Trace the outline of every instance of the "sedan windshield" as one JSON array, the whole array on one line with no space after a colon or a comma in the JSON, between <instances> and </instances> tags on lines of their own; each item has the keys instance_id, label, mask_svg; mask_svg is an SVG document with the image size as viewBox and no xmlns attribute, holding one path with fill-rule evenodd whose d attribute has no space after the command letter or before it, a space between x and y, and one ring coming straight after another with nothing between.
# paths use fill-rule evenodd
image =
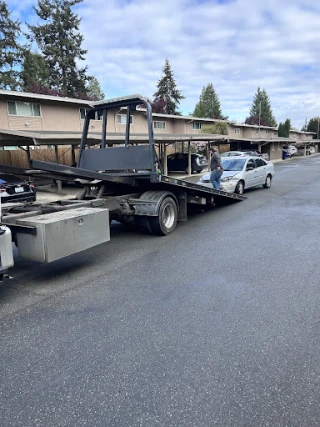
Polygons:
<instances>
[{"instance_id":1,"label":"sedan windshield","mask_svg":"<svg viewBox=\"0 0 320 427\"><path fill-rule=\"evenodd\" d=\"M227 171L241 171L243 168L246 161L246 159L226 159L226 158L222 160L222 165L224 170Z\"/></svg>"}]
</instances>

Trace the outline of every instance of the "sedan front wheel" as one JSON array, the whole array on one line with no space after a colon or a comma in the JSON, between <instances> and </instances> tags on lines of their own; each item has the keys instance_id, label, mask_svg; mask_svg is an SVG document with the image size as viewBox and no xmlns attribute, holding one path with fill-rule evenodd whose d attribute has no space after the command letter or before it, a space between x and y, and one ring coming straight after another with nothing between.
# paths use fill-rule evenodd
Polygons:
<instances>
[{"instance_id":1,"label":"sedan front wheel","mask_svg":"<svg viewBox=\"0 0 320 427\"><path fill-rule=\"evenodd\" d=\"M243 181L239 181L235 189L235 193L240 194L238 195L242 195L244 191L244 183Z\"/></svg>"},{"instance_id":2,"label":"sedan front wheel","mask_svg":"<svg viewBox=\"0 0 320 427\"><path fill-rule=\"evenodd\" d=\"M267 175L265 182L263 185L264 188L269 188L271 187L271 183L272 179L271 175Z\"/></svg>"}]
</instances>

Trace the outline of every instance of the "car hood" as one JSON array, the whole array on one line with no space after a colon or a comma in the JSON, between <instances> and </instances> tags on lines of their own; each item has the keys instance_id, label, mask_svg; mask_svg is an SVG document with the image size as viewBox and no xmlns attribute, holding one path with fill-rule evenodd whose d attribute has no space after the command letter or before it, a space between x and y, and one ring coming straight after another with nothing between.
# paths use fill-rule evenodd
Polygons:
<instances>
[{"instance_id":1,"label":"car hood","mask_svg":"<svg viewBox=\"0 0 320 427\"><path fill-rule=\"evenodd\" d=\"M240 172L238 171L224 171L221 178L231 177L236 175Z\"/></svg>"},{"instance_id":2,"label":"car hood","mask_svg":"<svg viewBox=\"0 0 320 427\"><path fill-rule=\"evenodd\" d=\"M236 175L240 172L238 171L223 171L223 173L221 177L222 178L231 177ZM203 175L202 179L205 180L210 180L210 173L205 173L207 174Z\"/></svg>"}]
</instances>

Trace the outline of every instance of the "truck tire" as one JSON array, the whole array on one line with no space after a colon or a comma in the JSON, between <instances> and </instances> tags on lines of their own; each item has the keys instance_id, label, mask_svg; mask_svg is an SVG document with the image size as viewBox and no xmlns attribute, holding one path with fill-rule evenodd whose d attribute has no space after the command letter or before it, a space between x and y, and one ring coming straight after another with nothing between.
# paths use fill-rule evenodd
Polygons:
<instances>
[{"instance_id":1,"label":"truck tire","mask_svg":"<svg viewBox=\"0 0 320 427\"><path fill-rule=\"evenodd\" d=\"M149 217L150 228L153 234L163 235L167 235L171 233L175 230L177 224L178 216L178 211L177 206L175 200L171 197L165 197L161 203L159 210L158 216L154 217Z\"/></svg>"}]
</instances>

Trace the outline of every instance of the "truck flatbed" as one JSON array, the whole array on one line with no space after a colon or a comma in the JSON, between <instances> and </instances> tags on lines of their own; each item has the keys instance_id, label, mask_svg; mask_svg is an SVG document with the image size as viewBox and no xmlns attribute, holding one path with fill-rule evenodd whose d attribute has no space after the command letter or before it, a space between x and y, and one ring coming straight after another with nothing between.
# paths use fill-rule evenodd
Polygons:
<instances>
[{"instance_id":1,"label":"truck flatbed","mask_svg":"<svg viewBox=\"0 0 320 427\"><path fill-rule=\"evenodd\" d=\"M226 202L241 201L247 199L244 196L233 193L228 193L224 191L212 189L185 180L179 179L161 174L149 172L126 172L116 173L96 172L63 165L40 161L32 161L33 167L53 174L63 180L65 180L69 177L90 180L99 180L106 184L106 189L109 195L113 192L116 197L119 192L118 185L115 188L113 184L120 184L141 190L149 191L152 190L169 190L175 188L180 188L188 192L191 192L200 197L210 195L214 196L215 203Z\"/></svg>"}]
</instances>

